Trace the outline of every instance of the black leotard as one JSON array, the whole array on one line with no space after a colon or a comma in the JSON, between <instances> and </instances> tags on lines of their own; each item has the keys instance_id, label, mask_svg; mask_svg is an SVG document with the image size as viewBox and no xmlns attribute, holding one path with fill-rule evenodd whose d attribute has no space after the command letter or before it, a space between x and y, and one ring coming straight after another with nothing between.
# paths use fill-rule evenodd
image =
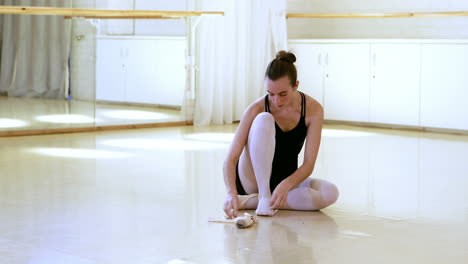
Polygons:
<instances>
[{"instance_id":1,"label":"black leotard","mask_svg":"<svg viewBox=\"0 0 468 264\"><path fill-rule=\"evenodd\" d=\"M275 121L275 139L276 144L272 166L272 172L270 180L270 190L273 191L280 182L295 172L298 167L298 156L303 146L307 132L307 127L305 123L306 107L306 101L305 96L301 91L300 94L302 99L301 108L301 116L298 124L291 131L284 132ZM236 167L236 185L238 193L244 196L246 193L240 181L238 170L238 164ZM269 101L268 94L265 97L265 112L270 112Z\"/></svg>"}]
</instances>

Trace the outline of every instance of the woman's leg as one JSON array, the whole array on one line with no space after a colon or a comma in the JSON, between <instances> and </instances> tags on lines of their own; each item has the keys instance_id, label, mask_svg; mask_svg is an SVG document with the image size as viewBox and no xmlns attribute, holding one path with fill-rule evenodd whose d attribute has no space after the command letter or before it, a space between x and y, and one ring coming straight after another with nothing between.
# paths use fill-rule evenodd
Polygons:
<instances>
[{"instance_id":1,"label":"woman's leg","mask_svg":"<svg viewBox=\"0 0 468 264\"><path fill-rule=\"evenodd\" d=\"M254 120L251 126L246 146L239 160L239 174L240 180L247 194L258 193L258 199L254 197L244 202L243 208L251 208L258 203L256 213L259 215L272 215L276 212L268 205L271 198L271 191L269 185L270 180L275 147L275 124L274 117L269 113L264 112L259 114ZM242 205L242 197L241 202Z\"/></svg>"},{"instance_id":2,"label":"woman's leg","mask_svg":"<svg viewBox=\"0 0 468 264\"><path fill-rule=\"evenodd\" d=\"M336 186L332 183L325 180L308 178L301 183L298 187L289 191L286 206L281 209L302 210L319 210L329 206L334 203L338 200L339 192Z\"/></svg>"},{"instance_id":3,"label":"woman's leg","mask_svg":"<svg viewBox=\"0 0 468 264\"><path fill-rule=\"evenodd\" d=\"M288 197L286 205L279 209L310 211L319 210L329 206L335 203L339 195L339 191L335 185L325 180L308 178L298 187L292 190L288 193ZM245 195L240 197L241 204L244 205L239 209L257 209L258 197Z\"/></svg>"}]
</instances>

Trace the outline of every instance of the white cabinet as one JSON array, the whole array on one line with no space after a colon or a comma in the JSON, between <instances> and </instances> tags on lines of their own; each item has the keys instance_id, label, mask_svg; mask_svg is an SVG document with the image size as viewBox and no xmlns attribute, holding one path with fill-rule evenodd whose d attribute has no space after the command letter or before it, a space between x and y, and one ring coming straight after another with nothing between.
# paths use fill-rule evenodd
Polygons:
<instances>
[{"instance_id":1,"label":"white cabinet","mask_svg":"<svg viewBox=\"0 0 468 264\"><path fill-rule=\"evenodd\" d=\"M120 102L125 102L125 84L126 76L125 72L126 62L126 55L127 49L124 43L105 39L97 40L96 57L96 100L102 100Z\"/></svg>"},{"instance_id":2,"label":"white cabinet","mask_svg":"<svg viewBox=\"0 0 468 264\"><path fill-rule=\"evenodd\" d=\"M419 98L420 76L420 44L372 44L371 51L371 78L370 101L370 122L377 123L395 124L413 126L419 126Z\"/></svg>"},{"instance_id":3,"label":"white cabinet","mask_svg":"<svg viewBox=\"0 0 468 264\"><path fill-rule=\"evenodd\" d=\"M177 106L182 106L186 80L186 71L185 67L186 63L185 58L185 50L186 44L185 39L181 39L175 40L156 41L154 49L156 54L154 59L155 65L155 78L157 83L154 88L155 103L159 104Z\"/></svg>"},{"instance_id":4,"label":"white cabinet","mask_svg":"<svg viewBox=\"0 0 468 264\"><path fill-rule=\"evenodd\" d=\"M421 126L425 127L446 128L468 130L468 74L468 45L450 44L423 44L421 50L422 54L421 85Z\"/></svg>"},{"instance_id":5,"label":"white cabinet","mask_svg":"<svg viewBox=\"0 0 468 264\"><path fill-rule=\"evenodd\" d=\"M156 77L157 77L155 69L156 52L153 41L137 40L125 40L129 49L129 53L127 57L126 72L127 79L126 80L126 101L133 103L148 103L148 104L156 102L157 98L154 92L157 82Z\"/></svg>"},{"instance_id":6,"label":"white cabinet","mask_svg":"<svg viewBox=\"0 0 468 264\"><path fill-rule=\"evenodd\" d=\"M369 122L369 69L370 65L369 58L369 54L370 44L329 44L325 49L324 57L325 63L324 96L324 103L325 119L332 120L342 120L360 122Z\"/></svg>"},{"instance_id":7,"label":"white cabinet","mask_svg":"<svg viewBox=\"0 0 468 264\"><path fill-rule=\"evenodd\" d=\"M296 55L297 60L295 64L297 68L299 84L299 90L309 95L323 105L323 95L324 73L324 60L323 56L325 44L292 43L289 47L291 51Z\"/></svg>"},{"instance_id":8,"label":"white cabinet","mask_svg":"<svg viewBox=\"0 0 468 264\"><path fill-rule=\"evenodd\" d=\"M365 40L291 40L289 44L292 52L296 54L300 89L316 98L324 106L325 120L364 122L427 128L434 128L468 130L468 58L468 43L463 40Z\"/></svg>"},{"instance_id":9,"label":"white cabinet","mask_svg":"<svg viewBox=\"0 0 468 264\"><path fill-rule=\"evenodd\" d=\"M176 39L120 39L98 39L97 46L96 99L102 101L110 101L149 104L173 106L181 106L185 87L185 42L184 38Z\"/></svg>"},{"instance_id":10,"label":"white cabinet","mask_svg":"<svg viewBox=\"0 0 468 264\"><path fill-rule=\"evenodd\" d=\"M296 55L297 59L296 65L298 70L298 79L300 83L299 89L310 95L323 105L324 109L325 119L330 120L341 120L365 122L369 122L369 44L323 44L301 43L290 43L290 50Z\"/></svg>"}]
</instances>

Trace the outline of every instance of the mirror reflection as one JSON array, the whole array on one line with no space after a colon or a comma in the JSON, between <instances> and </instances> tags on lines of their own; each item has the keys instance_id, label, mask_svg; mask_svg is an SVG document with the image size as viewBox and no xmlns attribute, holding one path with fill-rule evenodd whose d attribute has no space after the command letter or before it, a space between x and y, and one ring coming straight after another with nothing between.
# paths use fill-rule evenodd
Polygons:
<instances>
[{"instance_id":1,"label":"mirror reflection","mask_svg":"<svg viewBox=\"0 0 468 264\"><path fill-rule=\"evenodd\" d=\"M184 120L181 112L185 90L186 76L185 60L187 43L185 24L184 19L101 19L67 18L60 16L2 14L0 18L0 46L1 50L0 65L0 132L32 130L67 129L93 127L180 122ZM68 0L64 1L50 0L41 1L25 0L0 0L0 4L6 6L44 6L70 8L109 9L176 10L187 10L188 1L173 1L166 3L132 0L104 1Z\"/></svg>"}]
</instances>

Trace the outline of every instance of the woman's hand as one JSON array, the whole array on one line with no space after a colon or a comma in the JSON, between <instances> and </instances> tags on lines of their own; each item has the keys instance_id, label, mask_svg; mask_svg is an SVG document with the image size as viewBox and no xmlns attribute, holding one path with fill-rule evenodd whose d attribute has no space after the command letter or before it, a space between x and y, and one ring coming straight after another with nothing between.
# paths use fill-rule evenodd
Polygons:
<instances>
[{"instance_id":1,"label":"woman's hand","mask_svg":"<svg viewBox=\"0 0 468 264\"><path fill-rule=\"evenodd\" d=\"M288 194L291 188L289 184L286 180L284 180L279 184L277 185L272 195L272 197L269 204L271 208L276 209L283 208L285 205L287 200Z\"/></svg>"},{"instance_id":2,"label":"woman's hand","mask_svg":"<svg viewBox=\"0 0 468 264\"><path fill-rule=\"evenodd\" d=\"M237 194L228 194L224 203L224 210L228 218L229 219L237 217L238 210L238 206L239 200Z\"/></svg>"}]
</instances>

